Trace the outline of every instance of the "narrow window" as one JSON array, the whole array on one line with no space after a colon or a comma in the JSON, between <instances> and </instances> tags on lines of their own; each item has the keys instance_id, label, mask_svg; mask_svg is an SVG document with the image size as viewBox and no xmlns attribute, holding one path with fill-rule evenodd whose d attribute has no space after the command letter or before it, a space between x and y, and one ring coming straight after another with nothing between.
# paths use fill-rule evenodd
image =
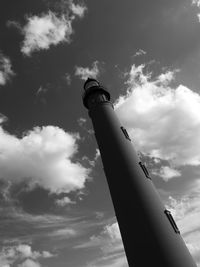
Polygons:
<instances>
[{"instance_id":1,"label":"narrow window","mask_svg":"<svg viewBox=\"0 0 200 267\"><path fill-rule=\"evenodd\" d=\"M175 221L172 215L171 216L171 212L169 210L165 210L164 213L165 213L173 228L176 233L180 234L180 230L178 228L178 226L177 226Z\"/></svg>"},{"instance_id":2,"label":"narrow window","mask_svg":"<svg viewBox=\"0 0 200 267\"><path fill-rule=\"evenodd\" d=\"M143 171L146 177L146 178L151 179L151 178L147 169L145 165L141 162L139 162L139 164Z\"/></svg>"},{"instance_id":3,"label":"narrow window","mask_svg":"<svg viewBox=\"0 0 200 267\"><path fill-rule=\"evenodd\" d=\"M127 139L130 141L131 141L131 138L130 138L128 133L126 129L124 127L120 127L122 131L126 138Z\"/></svg>"}]
</instances>

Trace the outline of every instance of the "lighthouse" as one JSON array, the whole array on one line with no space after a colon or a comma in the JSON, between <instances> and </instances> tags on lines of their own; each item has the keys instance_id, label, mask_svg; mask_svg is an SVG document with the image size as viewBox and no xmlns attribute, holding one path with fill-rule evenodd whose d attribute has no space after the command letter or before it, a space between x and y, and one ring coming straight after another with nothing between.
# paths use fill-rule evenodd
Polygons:
<instances>
[{"instance_id":1,"label":"lighthouse","mask_svg":"<svg viewBox=\"0 0 200 267\"><path fill-rule=\"evenodd\" d=\"M116 116L110 97L110 95L106 88L100 84L97 80L89 78L84 84L83 103L88 110L93 126L103 165L116 215L118 222L127 259L130 267L197 267L187 248L181 236L181 234L171 213L164 206L154 186L150 175L146 167L138 157L130 137L127 131Z\"/></svg>"}]
</instances>

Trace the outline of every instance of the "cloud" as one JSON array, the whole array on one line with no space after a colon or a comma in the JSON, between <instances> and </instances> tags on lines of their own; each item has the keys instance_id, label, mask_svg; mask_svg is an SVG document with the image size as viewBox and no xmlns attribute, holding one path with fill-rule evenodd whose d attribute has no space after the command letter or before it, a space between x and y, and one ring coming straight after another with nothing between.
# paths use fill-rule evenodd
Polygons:
<instances>
[{"instance_id":1,"label":"cloud","mask_svg":"<svg viewBox=\"0 0 200 267\"><path fill-rule=\"evenodd\" d=\"M64 227L66 228L58 229L56 230L50 233L49 232L49 237L53 237L55 240L55 238L60 239L67 239L72 237L76 237L78 233L77 232L76 230L68 228Z\"/></svg>"},{"instance_id":2,"label":"cloud","mask_svg":"<svg viewBox=\"0 0 200 267\"><path fill-rule=\"evenodd\" d=\"M15 74L12 69L12 67L11 62L9 58L5 56L0 52L0 85L5 85Z\"/></svg>"},{"instance_id":3,"label":"cloud","mask_svg":"<svg viewBox=\"0 0 200 267\"><path fill-rule=\"evenodd\" d=\"M87 267L128 267L128 265L125 254L124 249L121 238L119 227L117 222L113 222L115 223L109 224L104 226L103 230L98 234L100 235L94 235L90 237L89 241L86 242L78 245L73 248L78 249L100 249L101 251L101 256L93 261L87 264Z\"/></svg>"},{"instance_id":4,"label":"cloud","mask_svg":"<svg viewBox=\"0 0 200 267\"><path fill-rule=\"evenodd\" d=\"M98 149L96 149L96 153L94 159L94 161L98 161L97 160L100 156L100 150Z\"/></svg>"},{"instance_id":5,"label":"cloud","mask_svg":"<svg viewBox=\"0 0 200 267\"><path fill-rule=\"evenodd\" d=\"M0 265L3 267L9 266L14 263L18 261L19 263L19 261L23 262L17 266L26 267L31 267L40 266L39 262L37 260L40 258L49 258L54 256L54 255L47 251L43 251L41 252L37 251L33 251L30 245L24 244L18 244L20 245L16 246L3 247L1 252L0 253Z\"/></svg>"},{"instance_id":6,"label":"cloud","mask_svg":"<svg viewBox=\"0 0 200 267\"><path fill-rule=\"evenodd\" d=\"M83 18L87 9L87 8L83 3L81 4L74 4L72 0L70 1L69 2L70 6L69 4L71 10L74 15L79 17L82 18Z\"/></svg>"},{"instance_id":7,"label":"cloud","mask_svg":"<svg viewBox=\"0 0 200 267\"><path fill-rule=\"evenodd\" d=\"M128 267L127 259L126 258L124 254L113 254L115 255L110 255L106 257L104 256L88 264L86 267Z\"/></svg>"},{"instance_id":8,"label":"cloud","mask_svg":"<svg viewBox=\"0 0 200 267\"><path fill-rule=\"evenodd\" d=\"M80 79L85 80L89 77L92 78L97 78L99 76L100 72L99 67L98 68L99 63L98 61L94 61L92 64L92 68L84 67L80 67L76 66L75 69L75 75L79 77Z\"/></svg>"},{"instance_id":9,"label":"cloud","mask_svg":"<svg viewBox=\"0 0 200 267\"><path fill-rule=\"evenodd\" d=\"M65 73L64 78L67 84L67 85L71 85L71 77L69 73Z\"/></svg>"},{"instance_id":10,"label":"cloud","mask_svg":"<svg viewBox=\"0 0 200 267\"><path fill-rule=\"evenodd\" d=\"M123 250L123 246L121 238L121 233L120 235L119 227L117 222L105 226L101 233L98 235L94 235L90 237L89 241L86 242L76 246L75 248L88 248L92 249L96 247L100 248L105 254L107 254Z\"/></svg>"},{"instance_id":11,"label":"cloud","mask_svg":"<svg viewBox=\"0 0 200 267\"><path fill-rule=\"evenodd\" d=\"M57 199L55 202L57 205L63 207L70 204L75 204L76 202L71 200L69 197L65 197L61 199Z\"/></svg>"},{"instance_id":12,"label":"cloud","mask_svg":"<svg viewBox=\"0 0 200 267\"><path fill-rule=\"evenodd\" d=\"M147 54L147 52L141 49L140 49L135 53L134 57L136 57Z\"/></svg>"},{"instance_id":13,"label":"cloud","mask_svg":"<svg viewBox=\"0 0 200 267\"><path fill-rule=\"evenodd\" d=\"M154 82L161 86L165 86L169 85L172 80L174 80L175 76L175 73L180 71L177 69L173 71L168 71L165 73L163 73L158 76L156 81Z\"/></svg>"},{"instance_id":14,"label":"cloud","mask_svg":"<svg viewBox=\"0 0 200 267\"><path fill-rule=\"evenodd\" d=\"M17 267L41 267L40 263L32 260L30 259L25 260L22 264L17 265L19 266Z\"/></svg>"},{"instance_id":15,"label":"cloud","mask_svg":"<svg viewBox=\"0 0 200 267\"><path fill-rule=\"evenodd\" d=\"M166 181L167 181L172 178L176 177L180 177L181 176L181 172L168 166L163 166L158 170L153 170L151 173L155 175L157 175L161 177Z\"/></svg>"},{"instance_id":16,"label":"cloud","mask_svg":"<svg viewBox=\"0 0 200 267\"><path fill-rule=\"evenodd\" d=\"M47 93L48 89L41 86L40 86L36 93L36 96L42 95Z\"/></svg>"},{"instance_id":17,"label":"cloud","mask_svg":"<svg viewBox=\"0 0 200 267\"><path fill-rule=\"evenodd\" d=\"M192 4L198 6L196 7L200 7L200 0L192 0Z\"/></svg>"},{"instance_id":18,"label":"cloud","mask_svg":"<svg viewBox=\"0 0 200 267\"><path fill-rule=\"evenodd\" d=\"M58 194L63 192L67 193L84 188L85 183L88 178L89 170L83 167L80 163L76 163L72 160L78 149L77 142L79 138L77 134L71 134L58 127L52 126L46 126L44 127L36 127L31 131L24 133L24 135L21 139L4 131L2 127L0 129L0 163L1 175L0 179L14 183L18 183L24 181L28 183L30 189L36 186L39 186L50 191L49 192Z\"/></svg>"},{"instance_id":19,"label":"cloud","mask_svg":"<svg viewBox=\"0 0 200 267\"><path fill-rule=\"evenodd\" d=\"M57 45L61 43L71 43L71 36L73 32L72 25L73 20L78 17L83 19L87 7L83 4L76 4L72 1L65 1L63 5L61 4L64 9L63 11L61 8L60 12L54 12L50 10L48 12L37 15L26 16L26 23L23 27L17 21L8 21L6 26L13 26L19 30L23 34L24 38L21 49L21 51L24 55L29 56L35 51L43 50L47 50L53 45Z\"/></svg>"},{"instance_id":20,"label":"cloud","mask_svg":"<svg viewBox=\"0 0 200 267\"><path fill-rule=\"evenodd\" d=\"M200 165L200 105L200 95L185 86L180 85L175 88L170 87L170 83L174 77L174 73L169 71L160 75L154 79L151 78L151 73L144 73L145 65L141 65L137 67L134 64L128 74L128 79L126 83L128 87L126 94L119 97L115 103L116 112L122 122L127 129L134 142L137 149L138 150L149 156L173 162L173 166L190 165ZM165 168L165 172L170 170Z\"/></svg>"},{"instance_id":21,"label":"cloud","mask_svg":"<svg viewBox=\"0 0 200 267\"><path fill-rule=\"evenodd\" d=\"M70 43L70 37L73 31L71 23L72 21L64 16L59 17L53 12L49 11L47 14L43 14L40 16L35 16L27 17L27 24L23 27L22 32L24 36L24 39L21 50L24 55L30 56L33 51L37 51L43 49L48 49L52 45L56 45L62 42Z\"/></svg>"},{"instance_id":22,"label":"cloud","mask_svg":"<svg viewBox=\"0 0 200 267\"><path fill-rule=\"evenodd\" d=\"M24 244L20 244L20 245L17 246L19 247L15 247L16 252L19 252L22 258L28 258L37 259L41 257L44 258L49 258L54 256L54 255L47 251L42 251L41 253L37 251L32 251L32 248L28 245Z\"/></svg>"}]
</instances>

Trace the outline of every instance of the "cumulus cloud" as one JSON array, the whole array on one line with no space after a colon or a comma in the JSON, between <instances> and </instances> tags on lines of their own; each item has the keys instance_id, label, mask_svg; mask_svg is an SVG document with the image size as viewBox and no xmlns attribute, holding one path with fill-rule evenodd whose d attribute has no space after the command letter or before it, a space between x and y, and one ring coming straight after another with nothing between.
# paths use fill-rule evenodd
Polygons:
<instances>
[{"instance_id":1,"label":"cumulus cloud","mask_svg":"<svg viewBox=\"0 0 200 267\"><path fill-rule=\"evenodd\" d=\"M32 260L30 259L26 259L23 263L18 265L18 267L41 267L40 263Z\"/></svg>"},{"instance_id":2,"label":"cumulus cloud","mask_svg":"<svg viewBox=\"0 0 200 267\"><path fill-rule=\"evenodd\" d=\"M12 67L11 62L9 58L5 56L0 52L0 85L5 85L15 74L12 69Z\"/></svg>"},{"instance_id":3,"label":"cumulus cloud","mask_svg":"<svg viewBox=\"0 0 200 267\"><path fill-rule=\"evenodd\" d=\"M80 79L85 80L89 77L90 78L96 78L98 77L100 73L99 66L98 67L99 63L98 61L94 61L92 64L92 68L76 66L75 69L75 75L79 77Z\"/></svg>"},{"instance_id":4,"label":"cumulus cloud","mask_svg":"<svg viewBox=\"0 0 200 267\"><path fill-rule=\"evenodd\" d=\"M192 0L192 4L197 6L200 7L200 0Z\"/></svg>"},{"instance_id":5,"label":"cumulus cloud","mask_svg":"<svg viewBox=\"0 0 200 267\"><path fill-rule=\"evenodd\" d=\"M47 14L43 14L40 16L35 16L27 17L27 24L23 27L22 31L24 35L24 40L21 49L22 53L29 56L33 51L37 51L43 49L48 49L52 45L56 45L62 42L70 43L70 37L72 33L72 24L71 26L72 21L64 16L59 17L53 12L49 11Z\"/></svg>"},{"instance_id":6,"label":"cumulus cloud","mask_svg":"<svg viewBox=\"0 0 200 267\"><path fill-rule=\"evenodd\" d=\"M21 51L24 55L29 56L35 51L43 50L47 50L53 45L57 45L61 43L71 43L71 36L73 32L72 25L73 20L78 17L82 19L84 15L87 8L84 4L76 4L72 1L65 1L64 6L64 10L61 10L61 12L54 12L50 10L48 12L37 15L26 16L27 23L22 27L18 22L14 21L8 21L7 24L9 26L13 26L19 30L24 36L24 39L22 44Z\"/></svg>"},{"instance_id":7,"label":"cumulus cloud","mask_svg":"<svg viewBox=\"0 0 200 267\"><path fill-rule=\"evenodd\" d=\"M173 166L190 165L200 165L200 116L200 95L185 86L180 85L175 88L170 87L170 82L175 75L171 72L167 72L154 79L151 78L151 73L144 73L145 65L141 65L137 67L133 65L129 73L127 82L128 88L127 93L123 96L119 97L115 104L116 111L120 119L129 132L130 136L135 140L134 144L138 150L151 157L166 160L173 162ZM166 173L170 168L161 170ZM180 176L177 172L175 176Z\"/></svg>"},{"instance_id":8,"label":"cumulus cloud","mask_svg":"<svg viewBox=\"0 0 200 267\"><path fill-rule=\"evenodd\" d=\"M166 181L167 181L172 178L176 177L180 177L181 176L181 172L168 166L163 166L158 170L154 170L153 169L152 174L157 175L161 177Z\"/></svg>"},{"instance_id":9,"label":"cumulus cloud","mask_svg":"<svg viewBox=\"0 0 200 267\"><path fill-rule=\"evenodd\" d=\"M87 8L83 3L81 4L76 4L72 2L74 1L71 1L73 0L69 1L69 5L71 10L74 15L79 17L82 18L83 18L87 9Z\"/></svg>"},{"instance_id":10,"label":"cumulus cloud","mask_svg":"<svg viewBox=\"0 0 200 267\"><path fill-rule=\"evenodd\" d=\"M58 194L62 192L68 193L75 190L79 190L83 188L88 177L89 169L84 168L80 163L76 163L72 160L77 150L77 140L79 139L78 135L68 133L58 127L52 126L48 126L44 127L37 127L30 131L25 133L21 139L4 131L2 127L0 129L0 164L1 174L0 179L16 183L26 180L30 187L39 186L50 191L52 193Z\"/></svg>"},{"instance_id":11,"label":"cumulus cloud","mask_svg":"<svg viewBox=\"0 0 200 267\"><path fill-rule=\"evenodd\" d=\"M16 246L3 247L0 253L0 263L2 267L11 266L11 264L13 264L17 261L22 263L17 266L24 267L39 267L40 265L38 261L39 258L49 258L54 256L54 255L47 251L43 251L41 252L32 250L31 246L30 246L26 244L18 244L20 245Z\"/></svg>"}]
</instances>

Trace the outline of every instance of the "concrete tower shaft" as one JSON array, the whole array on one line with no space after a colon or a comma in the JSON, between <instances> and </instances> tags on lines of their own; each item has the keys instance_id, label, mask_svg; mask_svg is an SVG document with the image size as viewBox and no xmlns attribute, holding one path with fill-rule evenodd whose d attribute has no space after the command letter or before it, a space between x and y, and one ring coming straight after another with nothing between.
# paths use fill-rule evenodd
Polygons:
<instances>
[{"instance_id":1,"label":"concrete tower shaft","mask_svg":"<svg viewBox=\"0 0 200 267\"><path fill-rule=\"evenodd\" d=\"M149 266L160 267L196 267L196 266L181 236L178 228L170 212L163 205L153 184L150 176L144 164L139 159L128 134L126 130L119 121L114 111L112 103L110 101L110 95L106 89L99 84L99 82L93 79L89 79L85 82L84 89L83 102L85 106L89 111L89 116L91 117L97 142L100 150L101 156L111 195L127 258L130 267L145 267Z\"/></svg>"}]
</instances>

